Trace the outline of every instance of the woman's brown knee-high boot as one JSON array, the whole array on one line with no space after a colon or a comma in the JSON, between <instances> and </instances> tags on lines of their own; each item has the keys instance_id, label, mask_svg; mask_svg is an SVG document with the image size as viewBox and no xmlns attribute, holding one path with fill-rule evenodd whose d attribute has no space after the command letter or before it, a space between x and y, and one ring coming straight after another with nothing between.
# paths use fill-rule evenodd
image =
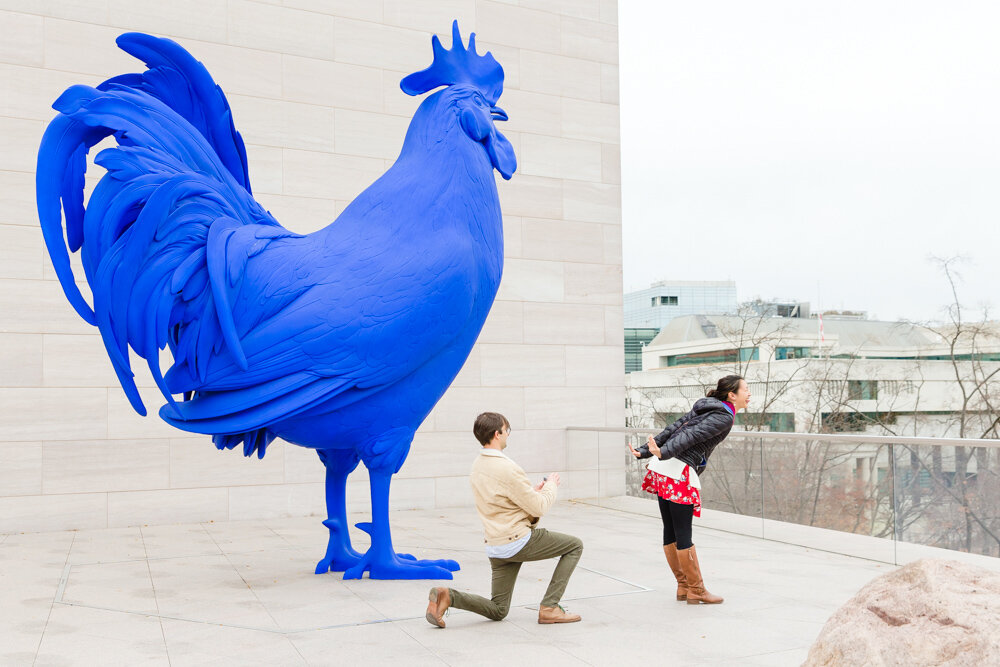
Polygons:
<instances>
[{"instance_id":1,"label":"woman's brown knee-high boot","mask_svg":"<svg viewBox=\"0 0 1000 667\"><path fill-rule=\"evenodd\" d=\"M677 582L677 587L676 600L683 601L687 599L687 582L685 574L680 564L676 542L663 546L666 559L674 575Z\"/></svg>"},{"instance_id":2,"label":"woman's brown knee-high boot","mask_svg":"<svg viewBox=\"0 0 1000 667\"><path fill-rule=\"evenodd\" d=\"M676 551L686 579L687 593L686 599L688 604L717 604L723 602L723 598L709 593L704 585L694 544L690 548Z\"/></svg>"}]
</instances>

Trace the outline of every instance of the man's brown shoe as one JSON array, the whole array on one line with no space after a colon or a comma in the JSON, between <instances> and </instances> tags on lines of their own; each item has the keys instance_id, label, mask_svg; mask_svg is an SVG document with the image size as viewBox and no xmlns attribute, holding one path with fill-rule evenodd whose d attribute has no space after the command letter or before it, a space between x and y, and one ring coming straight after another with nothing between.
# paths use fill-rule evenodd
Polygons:
<instances>
[{"instance_id":1,"label":"man's brown shoe","mask_svg":"<svg viewBox=\"0 0 1000 667\"><path fill-rule=\"evenodd\" d=\"M568 614L559 604L555 607L539 606L538 624L569 623L581 621L581 616L577 614Z\"/></svg>"},{"instance_id":2,"label":"man's brown shoe","mask_svg":"<svg viewBox=\"0 0 1000 667\"><path fill-rule=\"evenodd\" d=\"M443 628L447 627L443 618L445 612L450 606L451 602L450 593L448 587L432 587L429 592L429 602L425 616L426 620L431 624Z\"/></svg>"}]
</instances>

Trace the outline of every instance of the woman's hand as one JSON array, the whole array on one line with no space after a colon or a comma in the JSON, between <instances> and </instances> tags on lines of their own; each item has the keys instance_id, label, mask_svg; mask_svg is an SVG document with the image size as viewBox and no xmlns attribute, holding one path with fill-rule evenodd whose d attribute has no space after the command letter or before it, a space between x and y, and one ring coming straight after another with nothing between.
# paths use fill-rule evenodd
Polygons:
<instances>
[{"instance_id":1,"label":"woman's hand","mask_svg":"<svg viewBox=\"0 0 1000 667\"><path fill-rule=\"evenodd\" d=\"M657 444L653 436L649 436L647 442L648 447L650 452L659 459L662 459L662 457L659 446Z\"/></svg>"},{"instance_id":2,"label":"woman's hand","mask_svg":"<svg viewBox=\"0 0 1000 667\"><path fill-rule=\"evenodd\" d=\"M631 442L628 443L628 448L629 448L633 456L638 459L642 457L642 454L636 449L632 446Z\"/></svg>"}]
</instances>

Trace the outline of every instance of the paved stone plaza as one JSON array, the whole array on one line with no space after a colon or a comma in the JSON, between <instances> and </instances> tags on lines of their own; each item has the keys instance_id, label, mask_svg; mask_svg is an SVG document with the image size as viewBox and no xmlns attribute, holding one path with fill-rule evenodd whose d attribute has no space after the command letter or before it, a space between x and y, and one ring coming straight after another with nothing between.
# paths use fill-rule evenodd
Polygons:
<instances>
[{"instance_id":1,"label":"paved stone plaza","mask_svg":"<svg viewBox=\"0 0 1000 667\"><path fill-rule=\"evenodd\" d=\"M542 524L550 529L574 533L585 541L585 553L567 591L565 606L583 616L583 623L561 626L539 626L535 611L553 567L551 562L525 564L514 597L514 606L506 622L491 622L467 612L451 610L444 631L425 622L426 591L435 582L342 580L336 575L315 576L311 571L324 548L324 530L317 517L97 530L0 535L0 665L202 665L206 664L329 665L385 664L390 665L588 665L634 664L646 658L683 664L799 665L828 616L869 580L895 566L695 526L706 584L727 599L723 605L695 607L673 601L673 580L661 554L658 518L580 503L560 502ZM482 550L479 525L473 509L396 511L392 517L397 548L421 557L456 557L462 565L453 586L488 594L489 568ZM354 544L363 549L365 535L357 530Z\"/></svg>"}]
</instances>

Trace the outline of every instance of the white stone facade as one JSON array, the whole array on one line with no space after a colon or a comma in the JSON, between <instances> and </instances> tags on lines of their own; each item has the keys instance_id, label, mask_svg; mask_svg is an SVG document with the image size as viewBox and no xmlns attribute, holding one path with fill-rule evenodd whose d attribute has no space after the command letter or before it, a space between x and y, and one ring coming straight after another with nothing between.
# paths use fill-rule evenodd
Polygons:
<instances>
[{"instance_id":1,"label":"white stone facade","mask_svg":"<svg viewBox=\"0 0 1000 667\"><path fill-rule=\"evenodd\" d=\"M765 317L686 317L677 319L643 350L643 371L631 373L627 379L629 425L652 428L660 424L660 415L681 414L724 375L736 372L746 378L752 395L748 412L790 417L791 421L747 420L750 426L808 432L856 431L879 435L982 438L992 436L1000 384L1000 328L997 323L965 325L968 331L978 328L974 345L969 335L955 340L954 351L944 339L925 328L903 322L824 319L825 332L820 333L817 319ZM741 360L719 361L723 352L743 348ZM940 335L952 336L951 330L939 326Z\"/></svg>"},{"instance_id":2,"label":"white stone facade","mask_svg":"<svg viewBox=\"0 0 1000 667\"><path fill-rule=\"evenodd\" d=\"M93 2L0 3L0 68L0 332L0 532L90 528L324 513L323 467L314 452L276 442L262 461L215 450L208 437L194 437L133 413L115 378L96 330L81 322L63 296L43 246L34 206L34 170L37 147L55 99L67 85L95 83L142 66L115 46L115 36L133 29L176 39L204 63L230 98L236 124L247 144L254 194L285 226L304 233L323 227L394 161L418 100L400 92L399 79L430 64L430 35L437 32L448 46L451 21L457 18L464 35L475 30L480 51L491 50L506 70L502 105L511 118L502 128L517 152L520 167L511 182L498 180L506 235L506 271L495 308L465 368L417 435L408 460L392 484L391 506L419 508L472 505L466 475L477 447L471 434L472 419L484 409L505 412L514 428L509 451L531 475L563 471L562 497L593 495L597 487L597 461L567 454L566 426L622 426L624 419L620 201L617 4L612 0L523 0L519 5L481 0L365 1L101 0ZM368 509L367 479L362 465L347 489L350 509ZM150 412L163 402L149 378L137 370L140 389ZM91 187L100 173L87 174Z\"/></svg>"}]
</instances>

